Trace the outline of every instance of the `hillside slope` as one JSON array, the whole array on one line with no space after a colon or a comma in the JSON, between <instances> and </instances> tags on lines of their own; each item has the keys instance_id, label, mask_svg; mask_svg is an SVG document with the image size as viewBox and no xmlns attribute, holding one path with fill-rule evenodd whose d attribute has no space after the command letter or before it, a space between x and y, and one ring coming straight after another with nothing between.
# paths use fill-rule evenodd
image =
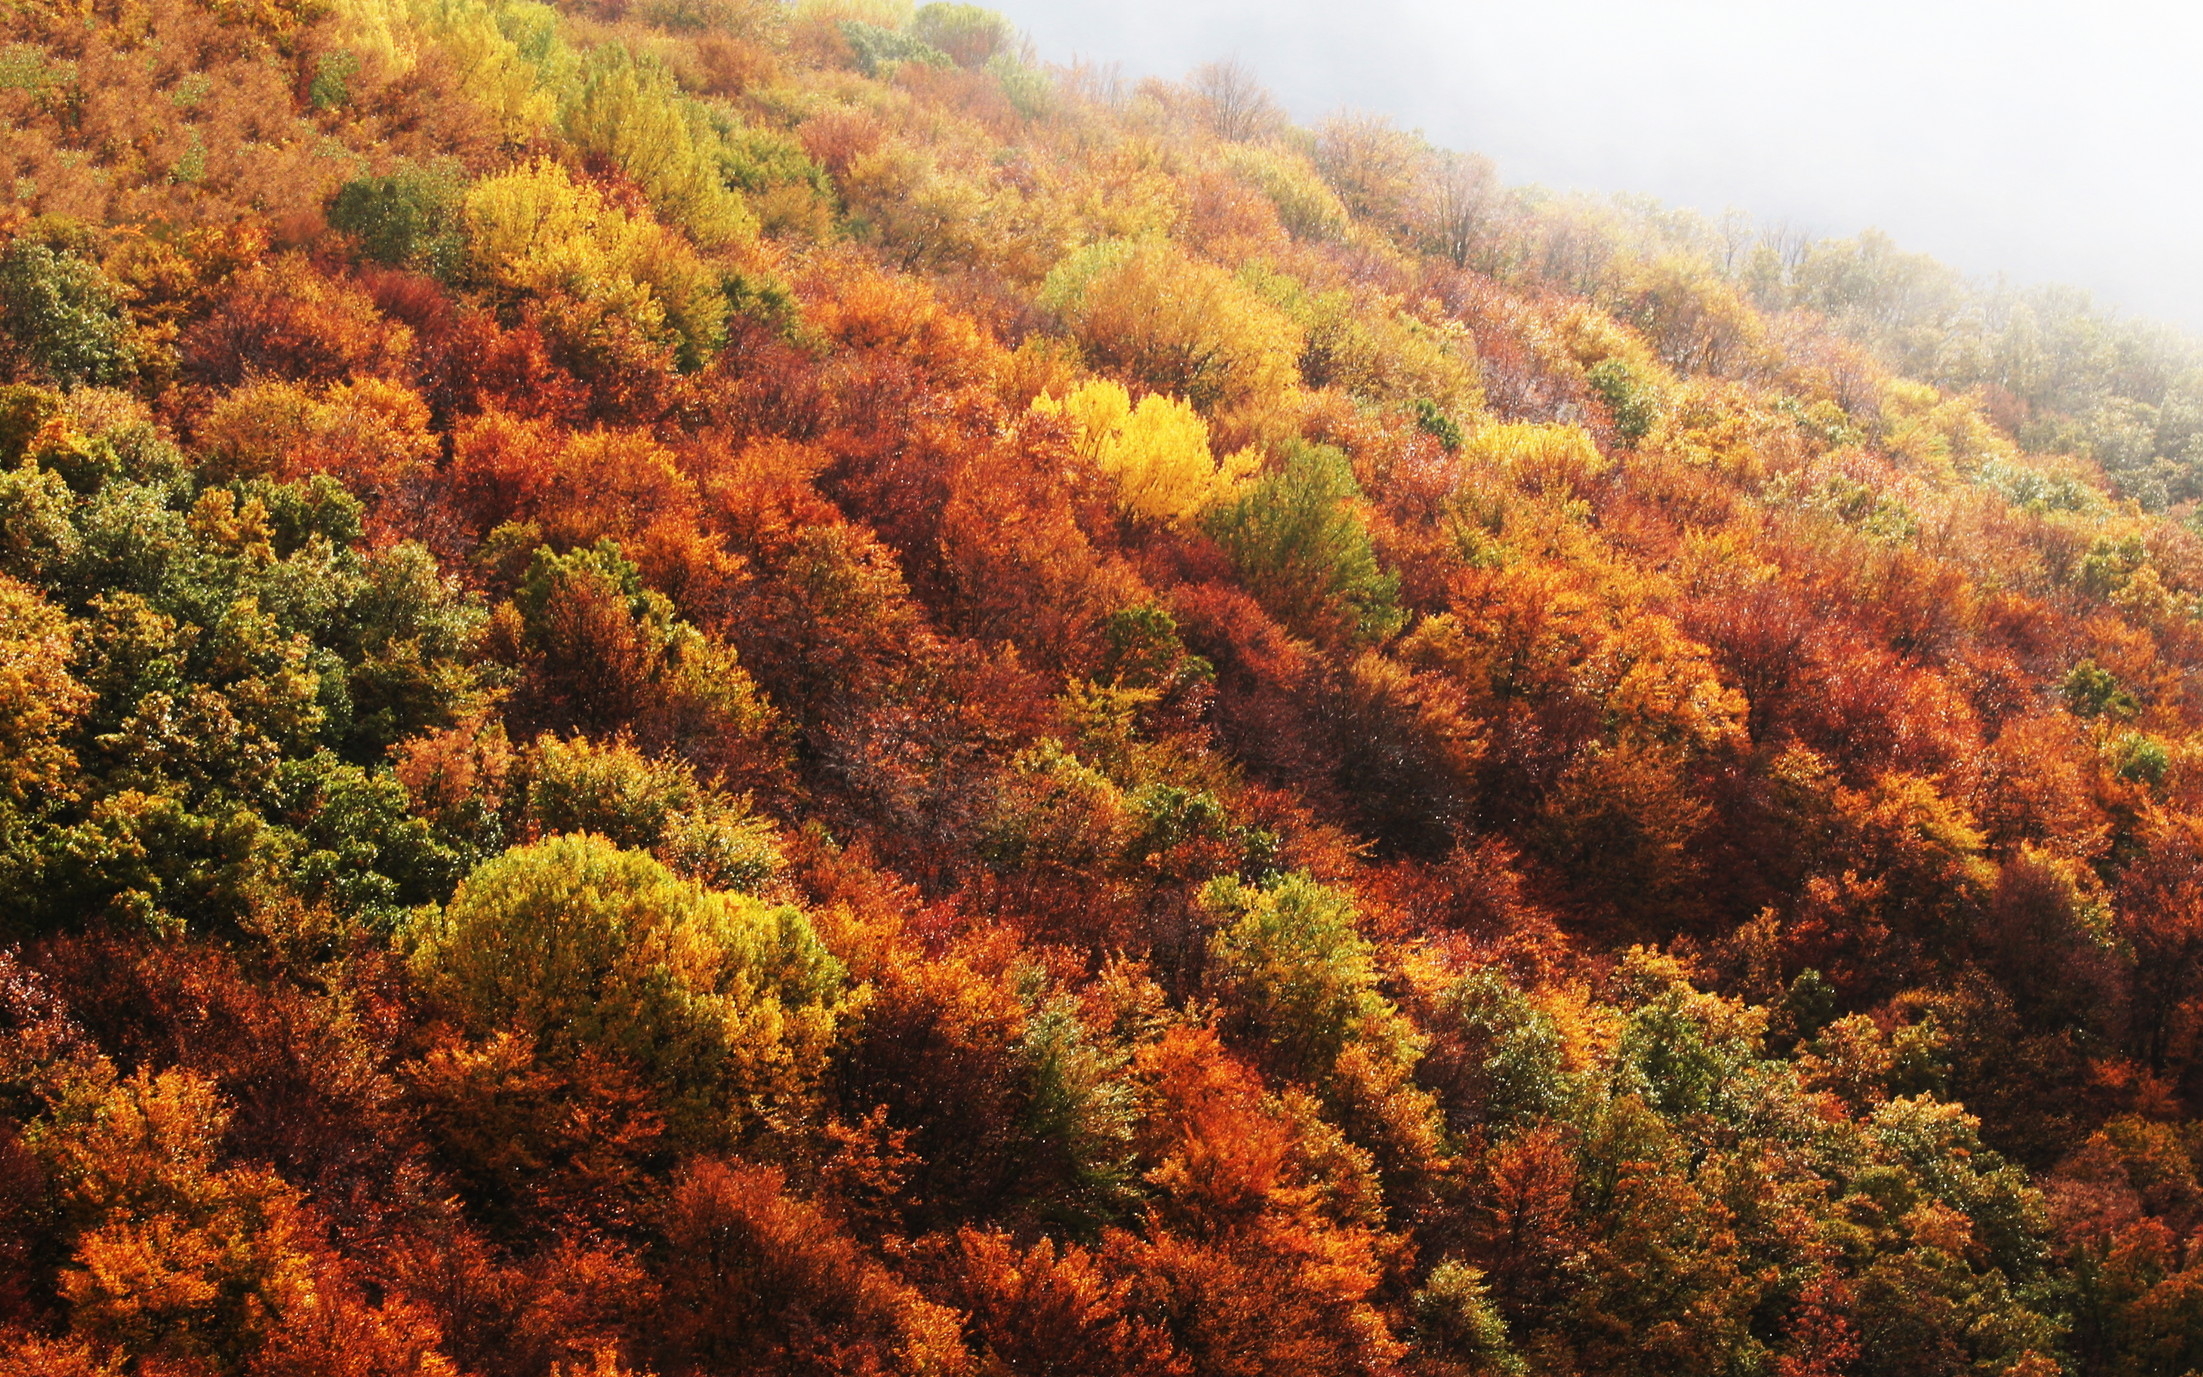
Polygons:
<instances>
[{"instance_id":1,"label":"hillside slope","mask_svg":"<svg viewBox=\"0 0 2203 1377\"><path fill-rule=\"evenodd\" d=\"M1496 185L1486 165L1365 118L1297 129L1235 68L1143 85L1043 64L995 14L963 5L626 0L13 0L0 31L0 990L0 1374L1430 1374L2178 1374L2203 1367L2203 538L2203 353L2067 294L1978 287L1875 236L1823 244Z\"/></svg>"}]
</instances>

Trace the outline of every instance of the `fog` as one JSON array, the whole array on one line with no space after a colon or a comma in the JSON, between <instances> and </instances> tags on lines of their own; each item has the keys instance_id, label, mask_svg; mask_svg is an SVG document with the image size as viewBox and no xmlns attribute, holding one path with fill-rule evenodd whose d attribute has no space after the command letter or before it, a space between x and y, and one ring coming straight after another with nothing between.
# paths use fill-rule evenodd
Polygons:
<instances>
[{"instance_id":1,"label":"fog","mask_svg":"<svg viewBox=\"0 0 2203 1377\"><path fill-rule=\"evenodd\" d=\"M2027 0L1863 0L1817 4L1762 0L1376 0L1308 5L1287 0L1010 0L998 6L1033 37L1045 59L1120 65L1126 77L1179 76L1204 61L1239 59L1304 123L1343 106L1389 115L1442 145L1490 155L1507 181L1602 192L1640 192L1715 214L1730 208L1831 236L1873 227L1973 274L2080 286L2127 313L2203 328L2203 6L2110 1L2084 5Z\"/></svg>"}]
</instances>

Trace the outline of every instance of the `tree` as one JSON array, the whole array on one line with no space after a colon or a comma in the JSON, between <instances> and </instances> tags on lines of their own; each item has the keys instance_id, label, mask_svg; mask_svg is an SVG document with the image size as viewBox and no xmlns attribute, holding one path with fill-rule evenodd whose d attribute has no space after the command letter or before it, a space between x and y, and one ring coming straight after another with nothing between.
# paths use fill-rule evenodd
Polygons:
<instances>
[{"instance_id":1,"label":"tree","mask_svg":"<svg viewBox=\"0 0 2203 1377\"><path fill-rule=\"evenodd\" d=\"M1350 1044L1367 1041L1386 1057L1411 1060L1417 1051L1411 1031L1377 989L1370 944L1356 931L1354 910L1347 897L1296 871L1255 887L1228 876L1213 881L1202 891L1202 903L1217 927L1210 946L1208 982L1224 1002L1231 1028L1284 1074L1310 1080L1323 1078Z\"/></svg>"},{"instance_id":2,"label":"tree","mask_svg":"<svg viewBox=\"0 0 2203 1377\"><path fill-rule=\"evenodd\" d=\"M1420 1075L1438 1090L1440 1102L1455 1130L1465 1136L1477 1126L1493 1132L1532 1124L1565 1111L1577 1082L1562 1063L1562 1036L1553 1019L1495 969L1469 971L1438 994L1436 1007L1423 1023L1430 1037L1430 1048Z\"/></svg>"},{"instance_id":3,"label":"tree","mask_svg":"<svg viewBox=\"0 0 2203 1377\"><path fill-rule=\"evenodd\" d=\"M1004 16L977 5L935 0L918 8L911 21L909 35L947 55L956 65L967 68L983 66L1010 47L1016 35Z\"/></svg>"},{"instance_id":4,"label":"tree","mask_svg":"<svg viewBox=\"0 0 2203 1377\"><path fill-rule=\"evenodd\" d=\"M968 1369L956 1312L924 1299L867 1254L817 1205L789 1197L781 1170L705 1159L690 1166L675 1180L660 1225L669 1248L667 1323L658 1328L654 1343L670 1371L698 1373L741 1370L810 1377L861 1370L924 1377Z\"/></svg>"},{"instance_id":5,"label":"tree","mask_svg":"<svg viewBox=\"0 0 2203 1377\"><path fill-rule=\"evenodd\" d=\"M621 368L650 367L653 349L662 349L686 368L699 367L723 342L728 304L716 277L693 251L649 218L628 215L554 163L539 161L476 182L466 193L464 208L473 269L491 286L507 293L532 295L544 300L546 326L584 375L611 384Z\"/></svg>"},{"instance_id":6,"label":"tree","mask_svg":"<svg viewBox=\"0 0 2203 1377\"><path fill-rule=\"evenodd\" d=\"M952 59L945 53L914 34L854 19L845 19L839 25L841 34L859 70L867 76L882 76L899 64L908 63L945 68L952 65Z\"/></svg>"},{"instance_id":7,"label":"tree","mask_svg":"<svg viewBox=\"0 0 2203 1377\"><path fill-rule=\"evenodd\" d=\"M1380 641L1398 631L1402 617L1396 605L1397 577L1380 569L1366 526L1352 505L1361 495L1343 452L1328 447L1301 445L1289 454L1283 467L1250 484L1235 502L1212 511L1204 525L1226 550L1252 590L1298 632L1325 639Z\"/></svg>"},{"instance_id":8,"label":"tree","mask_svg":"<svg viewBox=\"0 0 2203 1377\"><path fill-rule=\"evenodd\" d=\"M1753 365L1764 348L1765 329L1760 318L1733 288L1699 263L1670 256L1637 268L1623 287L1626 315L1643 330L1665 363L1690 373L1730 373ZM1617 427L1622 425L1622 406L1610 400L1616 411Z\"/></svg>"},{"instance_id":9,"label":"tree","mask_svg":"<svg viewBox=\"0 0 2203 1377\"><path fill-rule=\"evenodd\" d=\"M777 717L729 646L676 616L669 598L644 586L639 568L625 557L618 542L605 536L594 545L558 554L547 546L536 547L516 592L520 653L528 670L519 695L522 720L532 729L609 733L631 730L652 750L679 754L707 771L738 784L768 780L780 769L781 738Z\"/></svg>"},{"instance_id":10,"label":"tree","mask_svg":"<svg viewBox=\"0 0 2203 1377\"><path fill-rule=\"evenodd\" d=\"M1316 164L1352 211L1389 229L1405 223L1419 181L1424 177L1432 152L1420 138L1397 129L1383 116L1341 113L1326 118L1316 130Z\"/></svg>"},{"instance_id":11,"label":"tree","mask_svg":"<svg viewBox=\"0 0 2203 1377\"><path fill-rule=\"evenodd\" d=\"M1586 371L1585 380L1592 392L1605 404L1612 419L1616 436L1624 445L1634 445L1649 435L1658 415L1658 398L1641 375L1626 360L1610 358L1599 362Z\"/></svg>"},{"instance_id":12,"label":"tree","mask_svg":"<svg viewBox=\"0 0 2203 1377\"><path fill-rule=\"evenodd\" d=\"M445 1002L474 1034L524 1033L549 1057L566 1060L590 1051L630 1060L650 1083L676 1136L701 1145L726 1141L772 1117L799 1111L815 1088L838 1014L843 974L799 910L737 894L705 890L678 878L645 853L621 850L600 837L578 833L522 847L477 868L442 912L424 914L408 932L412 964L429 994Z\"/></svg>"},{"instance_id":13,"label":"tree","mask_svg":"<svg viewBox=\"0 0 2203 1377\"><path fill-rule=\"evenodd\" d=\"M591 833L623 847L650 851L680 874L709 888L756 893L776 877L785 862L773 827L750 810L749 801L700 784L690 766L677 760L651 760L624 740L598 744L582 736L563 741L547 734L536 741L526 760L525 826L537 834Z\"/></svg>"},{"instance_id":14,"label":"tree","mask_svg":"<svg viewBox=\"0 0 2203 1377\"><path fill-rule=\"evenodd\" d=\"M91 693L68 671L73 649L69 619L20 582L0 574L0 798L17 808L34 807L66 794L72 787L78 762L66 743L71 727L91 704Z\"/></svg>"},{"instance_id":15,"label":"tree","mask_svg":"<svg viewBox=\"0 0 2203 1377\"><path fill-rule=\"evenodd\" d=\"M1482 1377L1486 1374L1520 1374L1528 1369L1508 1345L1506 1323L1490 1302L1481 1271L1449 1258L1434 1268L1413 1299L1415 1350L1424 1371Z\"/></svg>"},{"instance_id":16,"label":"tree","mask_svg":"<svg viewBox=\"0 0 2203 1377\"><path fill-rule=\"evenodd\" d=\"M136 364L131 325L114 283L96 266L75 253L26 236L14 240L0 256L0 319L11 342L37 373L59 386L101 385L122 380Z\"/></svg>"},{"instance_id":17,"label":"tree","mask_svg":"<svg viewBox=\"0 0 2203 1377\"><path fill-rule=\"evenodd\" d=\"M1449 154L1442 157L1423 191L1424 203L1419 213L1426 236L1436 250L1463 269L1480 260L1495 230L1492 222L1500 191L1491 162L1473 155Z\"/></svg>"},{"instance_id":18,"label":"tree","mask_svg":"<svg viewBox=\"0 0 2203 1377\"><path fill-rule=\"evenodd\" d=\"M1223 163L1234 175L1252 184L1273 204L1280 222L1295 236L1316 240L1333 239L1344 233L1349 223L1348 209L1305 156L1291 150L1265 144L1239 144L1226 151Z\"/></svg>"},{"instance_id":19,"label":"tree","mask_svg":"<svg viewBox=\"0 0 2203 1377\"><path fill-rule=\"evenodd\" d=\"M199 443L212 452L214 471L222 477L267 477L287 482L326 473L354 492L385 500L428 471L438 457L439 443L429 429L430 411L419 395L400 385L370 376L317 390L294 383L273 381L248 384L225 395L209 412L197 431Z\"/></svg>"},{"instance_id":20,"label":"tree","mask_svg":"<svg viewBox=\"0 0 2203 1377\"><path fill-rule=\"evenodd\" d=\"M1469 819L1479 787L1479 768L1490 745L1485 729L1472 714L1463 688L1439 674L1419 673L1374 652L1364 652L1347 668L1345 692L1338 708L1339 791L1352 801L1365 828L1383 843L1414 854L1443 854Z\"/></svg>"},{"instance_id":21,"label":"tree","mask_svg":"<svg viewBox=\"0 0 2203 1377\"><path fill-rule=\"evenodd\" d=\"M186 324L177 345L187 378L224 387L283 379L324 386L400 377L414 345L411 329L384 316L372 297L350 282L333 279L296 254L242 264L212 296L211 308Z\"/></svg>"},{"instance_id":22,"label":"tree","mask_svg":"<svg viewBox=\"0 0 2203 1377\"><path fill-rule=\"evenodd\" d=\"M1140 1235L1113 1231L1103 1245L1114 1269L1132 1276L1143 1311L1161 1323L1198 1372L1264 1377L1314 1370L1348 1374L1386 1371L1404 1351L1372 1303L1381 1241L1351 1203L1373 1183L1355 1179L1358 1163L1324 1144L1324 1128L1263 1094L1253 1073L1224 1054L1211 1033L1176 1027L1142 1052L1140 1070L1153 1089L1143 1137L1159 1199Z\"/></svg>"},{"instance_id":23,"label":"tree","mask_svg":"<svg viewBox=\"0 0 2203 1377\"><path fill-rule=\"evenodd\" d=\"M1554 496L1582 496L1609 469L1589 433L1576 425L1481 425L1462 439L1460 456L1469 463L1490 463L1522 487Z\"/></svg>"},{"instance_id":24,"label":"tree","mask_svg":"<svg viewBox=\"0 0 2203 1377\"><path fill-rule=\"evenodd\" d=\"M313 1370L337 1362L364 1377L396 1377L438 1371L434 1328L401 1302L370 1308L316 1241L316 1225L299 1193L266 1167L217 1165L217 1151L230 1114L205 1080L177 1070L121 1077L103 1060L63 1091L30 1133L29 1144L51 1172L67 1215L71 1260L59 1279L74 1339L129 1362L216 1371Z\"/></svg>"},{"instance_id":25,"label":"tree","mask_svg":"<svg viewBox=\"0 0 2203 1377\"><path fill-rule=\"evenodd\" d=\"M406 163L386 175L354 179L338 189L327 212L332 227L357 237L361 253L373 261L449 279L463 266L465 247L459 212L465 185L456 170L446 165Z\"/></svg>"},{"instance_id":26,"label":"tree","mask_svg":"<svg viewBox=\"0 0 2203 1377\"><path fill-rule=\"evenodd\" d=\"M1045 1238L1021 1250L1004 1234L965 1229L958 1236L960 1254L955 1293L971 1317L973 1335L982 1353L1020 1377L1045 1373L1073 1377L1176 1377L1189 1369L1162 1328L1140 1316L1131 1277L1106 1271L1089 1249Z\"/></svg>"},{"instance_id":27,"label":"tree","mask_svg":"<svg viewBox=\"0 0 2203 1377\"><path fill-rule=\"evenodd\" d=\"M1236 60L1222 63L1209 63L1195 69L1187 84L1203 103L1208 123L1217 137L1234 142L1246 142L1282 123L1283 113L1268 92L1262 88L1251 69Z\"/></svg>"},{"instance_id":28,"label":"tree","mask_svg":"<svg viewBox=\"0 0 2203 1377\"><path fill-rule=\"evenodd\" d=\"M2203 843L2195 820L2184 815L2158 815L2150 817L2145 851L2120 877L2116 908L2121 934L2134 950L2132 1005L2136 1050L2155 1070L2169 1067L2178 1020L2203 988L2203 923L2197 903L2203 900Z\"/></svg>"},{"instance_id":29,"label":"tree","mask_svg":"<svg viewBox=\"0 0 2203 1377\"><path fill-rule=\"evenodd\" d=\"M1149 394L1134 406L1123 386L1104 380L1086 384L1060 401L1045 394L1033 403L1034 414L1066 416L1076 428L1080 455L1116 483L1118 505L1136 520L1182 526L1231 495L1238 483L1260 465L1251 449L1218 461L1210 451L1208 426L1189 405L1159 394Z\"/></svg>"},{"instance_id":30,"label":"tree","mask_svg":"<svg viewBox=\"0 0 2203 1377\"><path fill-rule=\"evenodd\" d=\"M722 181L718 140L703 110L681 94L669 72L617 42L600 45L583 59L578 90L561 117L566 134L587 157L603 159L634 180L663 218L683 229L702 248L719 248L755 236L757 221L739 194Z\"/></svg>"},{"instance_id":31,"label":"tree","mask_svg":"<svg viewBox=\"0 0 2203 1377\"><path fill-rule=\"evenodd\" d=\"M1542 1326L1569 1292L1566 1270L1571 1255L1582 1248L1590 1224L1577 1207L1581 1170L1568 1130L1547 1120L1518 1127L1493 1141L1475 1164L1472 1239L1502 1310L1519 1332Z\"/></svg>"},{"instance_id":32,"label":"tree","mask_svg":"<svg viewBox=\"0 0 2203 1377\"><path fill-rule=\"evenodd\" d=\"M1157 393L1177 394L1201 410L1244 404L1294 385L1301 340L1293 324L1231 274L1211 263L1191 257L1168 240L1104 241L1070 256L1049 272L1040 301L1059 315L1097 364L1122 370Z\"/></svg>"},{"instance_id":33,"label":"tree","mask_svg":"<svg viewBox=\"0 0 2203 1377\"><path fill-rule=\"evenodd\" d=\"M2114 675L2091 660L2082 660L2070 670L2058 687L2069 711L2078 717L2089 718L2108 716L2116 718L2130 717L2139 711L2140 705L2133 695L2122 688Z\"/></svg>"}]
</instances>

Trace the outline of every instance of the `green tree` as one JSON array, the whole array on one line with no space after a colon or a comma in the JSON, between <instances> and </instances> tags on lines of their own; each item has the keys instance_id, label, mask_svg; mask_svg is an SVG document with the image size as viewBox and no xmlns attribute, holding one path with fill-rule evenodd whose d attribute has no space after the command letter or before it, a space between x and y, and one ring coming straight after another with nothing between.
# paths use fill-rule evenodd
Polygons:
<instances>
[{"instance_id":1,"label":"green tree","mask_svg":"<svg viewBox=\"0 0 2203 1377\"><path fill-rule=\"evenodd\" d=\"M1635 445L1648 435L1659 414L1658 395L1629 363L1620 359L1607 359L1586 370L1585 379L1592 392L1606 405L1613 421L1616 435L1624 444Z\"/></svg>"},{"instance_id":2,"label":"green tree","mask_svg":"<svg viewBox=\"0 0 2203 1377\"><path fill-rule=\"evenodd\" d=\"M752 891L774 879L783 862L772 825L752 812L746 799L704 786L685 762L650 758L622 739L600 744L582 736L564 740L546 734L533 747L525 804L527 825L544 834L590 832L606 837L621 846L648 850L683 875L709 887Z\"/></svg>"},{"instance_id":3,"label":"green tree","mask_svg":"<svg viewBox=\"0 0 2203 1377\"><path fill-rule=\"evenodd\" d=\"M2082 718L2104 717L2127 718L2139 711L2140 705L2133 695L2122 687L2115 676L2091 659L2076 664L2066 675L2060 685L2060 690L2069 711Z\"/></svg>"},{"instance_id":4,"label":"green tree","mask_svg":"<svg viewBox=\"0 0 2203 1377\"><path fill-rule=\"evenodd\" d=\"M1327 639L1383 640L1398 631L1405 619L1397 604L1398 579L1379 566L1367 527L1355 506L1362 496L1343 452L1330 447L1302 444L1292 449L1283 467L1252 483L1238 500L1211 512L1204 525L1226 550L1254 594L1299 633Z\"/></svg>"},{"instance_id":5,"label":"green tree","mask_svg":"<svg viewBox=\"0 0 2203 1377\"><path fill-rule=\"evenodd\" d=\"M1352 1042L1373 1042L1393 1059L1412 1057L1413 1031L1378 990L1372 945L1358 931L1352 898L1296 871L1253 886L1229 875L1215 879L1201 893L1201 903L1219 925L1210 943L1208 981L1224 1003L1230 1023L1242 1037L1266 1048L1279 1068L1308 1079L1322 1078Z\"/></svg>"},{"instance_id":6,"label":"green tree","mask_svg":"<svg viewBox=\"0 0 2203 1377\"><path fill-rule=\"evenodd\" d=\"M925 66L948 67L954 64L949 55L913 34L856 20L841 23L841 30L860 71L868 76L879 76L897 64L909 62Z\"/></svg>"},{"instance_id":7,"label":"green tree","mask_svg":"<svg viewBox=\"0 0 2203 1377\"><path fill-rule=\"evenodd\" d=\"M1478 1125L1512 1126L1562 1114L1579 1088L1563 1063L1561 1035L1553 1021L1499 971L1488 967L1467 971L1441 994L1429 1026L1434 1042L1424 1065L1428 1079L1441 1087L1441 1102L1458 1130Z\"/></svg>"},{"instance_id":8,"label":"green tree","mask_svg":"<svg viewBox=\"0 0 2203 1377\"><path fill-rule=\"evenodd\" d=\"M1417 1355L1435 1361L1433 1372L1464 1377L1518 1377L1529 1369L1508 1343L1506 1323L1491 1300L1480 1270L1449 1258L1434 1268L1412 1298L1413 1338Z\"/></svg>"},{"instance_id":9,"label":"green tree","mask_svg":"<svg viewBox=\"0 0 2203 1377\"><path fill-rule=\"evenodd\" d=\"M917 9L909 30L911 37L947 55L957 65L968 68L981 66L1010 47L1016 35L1008 20L1000 14L977 5L936 0Z\"/></svg>"},{"instance_id":10,"label":"green tree","mask_svg":"<svg viewBox=\"0 0 2203 1377\"><path fill-rule=\"evenodd\" d=\"M465 183L456 169L448 165L406 163L385 175L360 178L343 184L332 199L327 214L332 227L357 237L362 254L373 261L449 278L463 265L466 246L461 211Z\"/></svg>"},{"instance_id":11,"label":"green tree","mask_svg":"<svg viewBox=\"0 0 2203 1377\"><path fill-rule=\"evenodd\" d=\"M444 910L425 912L408 931L412 964L428 994L447 1003L478 1037L513 1031L532 1038L545 1055L568 1060L585 1052L615 1055L636 1064L661 1097L669 1128L690 1142L718 1142L767 1118L801 1109L820 1076L842 998L843 971L799 910L739 894L707 890L681 879L645 852L622 850L601 837L577 833L518 848L477 868Z\"/></svg>"},{"instance_id":12,"label":"green tree","mask_svg":"<svg viewBox=\"0 0 2203 1377\"><path fill-rule=\"evenodd\" d=\"M114 382L128 376L134 365L130 323L115 284L95 265L74 252L26 237L17 239L0 256L0 327L35 370L51 382L67 387Z\"/></svg>"}]
</instances>

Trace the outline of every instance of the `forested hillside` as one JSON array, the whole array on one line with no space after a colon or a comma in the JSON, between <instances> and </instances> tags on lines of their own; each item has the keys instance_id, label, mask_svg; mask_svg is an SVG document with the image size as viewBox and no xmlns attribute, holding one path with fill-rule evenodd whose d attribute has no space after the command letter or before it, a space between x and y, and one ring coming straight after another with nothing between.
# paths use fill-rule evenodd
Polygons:
<instances>
[{"instance_id":1,"label":"forested hillside","mask_svg":"<svg viewBox=\"0 0 2203 1377\"><path fill-rule=\"evenodd\" d=\"M736 1377L1307 1377L1311 1374L2172 1377L2203 1370L2203 443L2203 348L2059 294L1973 284L1874 235L1835 243L1499 186L1486 163L1357 116L1297 128L1236 68L1164 85L1047 65L987 10L851 0L7 0L0 18L0 1215L0 1373L8 1377Z\"/></svg>"}]
</instances>

